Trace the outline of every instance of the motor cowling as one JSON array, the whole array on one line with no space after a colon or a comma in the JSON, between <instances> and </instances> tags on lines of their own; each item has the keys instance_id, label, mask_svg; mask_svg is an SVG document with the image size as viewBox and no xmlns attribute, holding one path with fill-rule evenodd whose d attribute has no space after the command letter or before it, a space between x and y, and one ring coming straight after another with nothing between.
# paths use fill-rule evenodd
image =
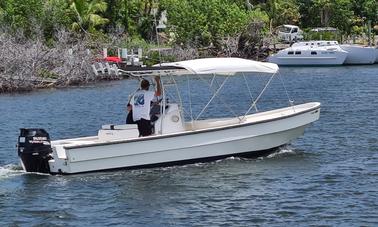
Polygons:
<instances>
[{"instance_id":1,"label":"motor cowling","mask_svg":"<svg viewBox=\"0 0 378 227\"><path fill-rule=\"evenodd\" d=\"M25 129L27 128L20 128L20 134L18 140L18 156L20 157L23 167L26 172L30 172L49 173L50 171L48 161L53 158L51 156L52 151L49 134L43 129L33 128Z\"/></svg>"}]
</instances>

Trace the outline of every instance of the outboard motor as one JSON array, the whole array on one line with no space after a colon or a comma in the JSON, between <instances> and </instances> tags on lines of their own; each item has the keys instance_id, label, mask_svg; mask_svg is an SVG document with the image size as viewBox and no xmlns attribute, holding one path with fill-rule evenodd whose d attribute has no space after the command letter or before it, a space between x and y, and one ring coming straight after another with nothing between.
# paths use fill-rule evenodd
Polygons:
<instances>
[{"instance_id":1,"label":"outboard motor","mask_svg":"<svg viewBox=\"0 0 378 227\"><path fill-rule=\"evenodd\" d=\"M34 128L30 129L20 128L20 135L18 139L18 155L22 162L23 167L26 172L30 172L49 173L50 171L48 161L52 158L51 155L52 151L49 134L43 129L36 129Z\"/></svg>"}]
</instances>

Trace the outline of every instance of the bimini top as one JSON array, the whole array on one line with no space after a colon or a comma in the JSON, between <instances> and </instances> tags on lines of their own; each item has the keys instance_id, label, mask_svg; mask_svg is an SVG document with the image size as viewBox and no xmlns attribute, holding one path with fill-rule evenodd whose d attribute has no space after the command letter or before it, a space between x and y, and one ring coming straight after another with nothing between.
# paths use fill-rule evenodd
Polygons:
<instances>
[{"instance_id":1,"label":"bimini top","mask_svg":"<svg viewBox=\"0 0 378 227\"><path fill-rule=\"evenodd\" d=\"M273 63L260 62L256 61L239 58L202 58L204 59L199 59L159 64L153 66L160 67L174 67L181 68L185 69L191 73L196 74L234 74L238 72L243 72L266 73L273 74L278 72L278 65Z\"/></svg>"}]
</instances>

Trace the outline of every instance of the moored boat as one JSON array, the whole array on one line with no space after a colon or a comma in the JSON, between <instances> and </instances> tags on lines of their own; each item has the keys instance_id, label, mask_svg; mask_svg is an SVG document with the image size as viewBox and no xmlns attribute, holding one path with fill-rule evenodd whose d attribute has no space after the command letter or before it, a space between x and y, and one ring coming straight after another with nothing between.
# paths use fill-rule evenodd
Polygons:
<instances>
[{"instance_id":1,"label":"moored boat","mask_svg":"<svg viewBox=\"0 0 378 227\"><path fill-rule=\"evenodd\" d=\"M348 52L347 58L345 60L344 64L348 65L365 64L373 64L376 60L376 52L375 48L371 47L362 46L358 45L343 44L339 46L344 50Z\"/></svg>"},{"instance_id":2,"label":"moored boat","mask_svg":"<svg viewBox=\"0 0 378 227\"><path fill-rule=\"evenodd\" d=\"M346 58L348 53L340 48L336 41L309 41L303 42L294 43L291 47L281 50L277 53L269 57L267 61L281 65L300 66L305 65L309 66L330 65L342 65Z\"/></svg>"}]
</instances>

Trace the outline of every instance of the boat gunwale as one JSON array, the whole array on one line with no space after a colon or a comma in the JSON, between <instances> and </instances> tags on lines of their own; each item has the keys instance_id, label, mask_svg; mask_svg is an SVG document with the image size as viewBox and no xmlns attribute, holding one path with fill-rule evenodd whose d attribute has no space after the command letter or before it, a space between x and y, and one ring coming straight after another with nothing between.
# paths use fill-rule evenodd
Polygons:
<instances>
[{"instance_id":1,"label":"boat gunwale","mask_svg":"<svg viewBox=\"0 0 378 227\"><path fill-rule=\"evenodd\" d=\"M90 147L99 146L104 146L118 144L122 144L136 142L152 140L164 139L168 138L173 137L183 136L209 132L218 131L236 128L265 123L273 121L280 120L292 117L309 112L316 110L319 110L321 106L321 102L311 102L309 103L305 103L297 105L298 106L313 103L315 106L308 109L299 111L291 114L270 119L261 120L253 122L244 123L228 125L215 127L207 129L203 129L187 131L175 133L164 135L156 135L144 137L140 137L133 139L127 139L111 141L98 142L90 144L66 144L62 147L67 150ZM288 108L292 108L293 106L282 108L283 109Z\"/></svg>"}]
</instances>

